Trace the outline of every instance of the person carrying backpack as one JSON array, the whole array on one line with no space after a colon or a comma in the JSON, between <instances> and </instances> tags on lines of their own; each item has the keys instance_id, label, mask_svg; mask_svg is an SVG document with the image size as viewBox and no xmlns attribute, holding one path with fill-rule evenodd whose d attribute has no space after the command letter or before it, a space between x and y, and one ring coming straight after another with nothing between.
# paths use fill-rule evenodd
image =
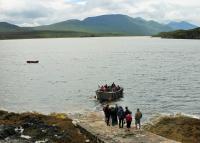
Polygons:
<instances>
[{"instance_id":1,"label":"person carrying backpack","mask_svg":"<svg viewBox=\"0 0 200 143\"><path fill-rule=\"evenodd\" d=\"M122 107L120 105L117 112L117 114L119 121L119 128L123 128L124 122L124 111Z\"/></svg>"}]
</instances>

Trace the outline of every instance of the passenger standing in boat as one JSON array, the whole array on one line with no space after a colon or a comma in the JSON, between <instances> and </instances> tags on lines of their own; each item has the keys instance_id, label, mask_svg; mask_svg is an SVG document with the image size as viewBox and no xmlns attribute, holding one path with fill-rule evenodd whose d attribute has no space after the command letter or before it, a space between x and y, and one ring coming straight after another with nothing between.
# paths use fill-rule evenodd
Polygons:
<instances>
[{"instance_id":1,"label":"passenger standing in boat","mask_svg":"<svg viewBox=\"0 0 200 143\"><path fill-rule=\"evenodd\" d=\"M119 106L117 114L119 121L119 128L123 128L124 123L124 119L125 115L124 117L124 111L122 107L120 106Z\"/></svg>"},{"instance_id":2,"label":"passenger standing in boat","mask_svg":"<svg viewBox=\"0 0 200 143\"><path fill-rule=\"evenodd\" d=\"M137 125L139 125L139 130L141 127L141 122L140 121L142 117L142 113L140 111L138 107L136 114L135 112L135 122L136 130L137 128L138 130Z\"/></svg>"},{"instance_id":3,"label":"passenger standing in boat","mask_svg":"<svg viewBox=\"0 0 200 143\"><path fill-rule=\"evenodd\" d=\"M101 86L100 91L104 91L105 90L104 87L105 86Z\"/></svg>"},{"instance_id":4,"label":"passenger standing in boat","mask_svg":"<svg viewBox=\"0 0 200 143\"><path fill-rule=\"evenodd\" d=\"M114 82L113 82L111 86L111 91L114 92L116 91L116 86Z\"/></svg>"},{"instance_id":5,"label":"passenger standing in boat","mask_svg":"<svg viewBox=\"0 0 200 143\"><path fill-rule=\"evenodd\" d=\"M106 85L103 86L107 89L108 87L107 83Z\"/></svg>"},{"instance_id":6,"label":"passenger standing in boat","mask_svg":"<svg viewBox=\"0 0 200 143\"><path fill-rule=\"evenodd\" d=\"M107 106L103 109L105 116L105 118L107 126L110 126L109 121L110 121L110 117L111 115L109 105L105 105Z\"/></svg>"},{"instance_id":7,"label":"passenger standing in boat","mask_svg":"<svg viewBox=\"0 0 200 143\"><path fill-rule=\"evenodd\" d=\"M108 91L108 85L106 84L105 86L104 84L105 92Z\"/></svg>"},{"instance_id":8,"label":"passenger standing in boat","mask_svg":"<svg viewBox=\"0 0 200 143\"><path fill-rule=\"evenodd\" d=\"M126 122L128 131L130 131L132 119L131 111L129 114L127 114L125 118L126 118Z\"/></svg>"},{"instance_id":9,"label":"passenger standing in boat","mask_svg":"<svg viewBox=\"0 0 200 143\"><path fill-rule=\"evenodd\" d=\"M120 90L120 86L118 84L116 88L117 91Z\"/></svg>"},{"instance_id":10,"label":"passenger standing in boat","mask_svg":"<svg viewBox=\"0 0 200 143\"><path fill-rule=\"evenodd\" d=\"M113 82L111 86L112 88L116 87L115 83Z\"/></svg>"}]
</instances>

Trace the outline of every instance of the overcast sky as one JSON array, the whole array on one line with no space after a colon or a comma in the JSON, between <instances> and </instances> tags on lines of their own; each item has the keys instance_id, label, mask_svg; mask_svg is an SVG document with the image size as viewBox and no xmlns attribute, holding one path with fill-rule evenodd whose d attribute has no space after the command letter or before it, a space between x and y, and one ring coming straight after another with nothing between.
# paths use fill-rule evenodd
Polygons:
<instances>
[{"instance_id":1,"label":"overcast sky","mask_svg":"<svg viewBox=\"0 0 200 143\"><path fill-rule=\"evenodd\" d=\"M182 20L190 22L194 24L200 25L200 0L0 0L0 21L4 21L8 22L22 26L34 26L53 23L62 21L70 19L83 19L90 16L95 16L105 14L124 14L128 15L132 17L141 17L148 20L155 20L159 22L165 23L169 21L182 21Z\"/></svg>"}]
</instances>

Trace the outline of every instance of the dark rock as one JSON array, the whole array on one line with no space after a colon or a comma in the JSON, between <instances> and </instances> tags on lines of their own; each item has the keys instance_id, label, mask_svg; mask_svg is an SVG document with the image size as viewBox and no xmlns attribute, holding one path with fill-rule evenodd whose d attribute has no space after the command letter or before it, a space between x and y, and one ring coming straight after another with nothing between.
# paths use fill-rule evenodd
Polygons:
<instances>
[{"instance_id":1,"label":"dark rock","mask_svg":"<svg viewBox=\"0 0 200 143\"><path fill-rule=\"evenodd\" d=\"M8 125L0 125L0 138L1 140L6 138L10 136L16 135L15 128L14 126Z\"/></svg>"},{"instance_id":2,"label":"dark rock","mask_svg":"<svg viewBox=\"0 0 200 143\"><path fill-rule=\"evenodd\" d=\"M32 143L38 141L45 141L51 143L55 142L62 143L66 142L69 143L84 143L85 141L85 136L79 133L78 133L77 129L73 126L70 119L66 118L64 119L58 118L54 116L48 116L39 114L29 113L21 113L23 114L12 113L1 111L0 112L0 143ZM32 138L26 138L20 135L29 136Z\"/></svg>"},{"instance_id":3,"label":"dark rock","mask_svg":"<svg viewBox=\"0 0 200 143\"><path fill-rule=\"evenodd\" d=\"M33 143L33 142L22 138L12 137L7 137L4 141L3 139L3 143ZM2 142L1 141L1 143L2 143Z\"/></svg>"},{"instance_id":4,"label":"dark rock","mask_svg":"<svg viewBox=\"0 0 200 143\"><path fill-rule=\"evenodd\" d=\"M31 117L25 119L23 125L21 126L25 128L28 127L36 127L36 128L44 124L44 122L37 118Z\"/></svg>"}]
</instances>

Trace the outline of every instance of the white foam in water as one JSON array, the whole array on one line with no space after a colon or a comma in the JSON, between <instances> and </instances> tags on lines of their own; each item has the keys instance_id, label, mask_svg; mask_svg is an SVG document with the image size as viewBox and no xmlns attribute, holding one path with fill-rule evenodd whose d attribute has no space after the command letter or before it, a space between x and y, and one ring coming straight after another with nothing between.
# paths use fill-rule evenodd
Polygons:
<instances>
[{"instance_id":1,"label":"white foam in water","mask_svg":"<svg viewBox=\"0 0 200 143\"><path fill-rule=\"evenodd\" d=\"M194 115L182 113L182 115L190 117L197 119L200 119L200 116L196 115Z\"/></svg>"},{"instance_id":2,"label":"white foam in water","mask_svg":"<svg viewBox=\"0 0 200 143\"><path fill-rule=\"evenodd\" d=\"M165 114L165 113L162 115L174 117L185 116L197 119L200 119L200 116L196 115L189 114L180 112L176 112L178 113L169 114Z\"/></svg>"},{"instance_id":3,"label":"white foam in water","mask_svg":"<svg viewBox=\"0 0 200 143\"><path fill-rule=\"evenodd\" d=\"M194 115L183 113L172 113L174 114L166 113L160 113L156 114L146 122L143 124L153 124L151 125L155 124L160 121L160 119L164 118L165 117L176 117L185 116L197 119L200 119L200 117L196 115Z\"/></svg>"}]
</instances>

